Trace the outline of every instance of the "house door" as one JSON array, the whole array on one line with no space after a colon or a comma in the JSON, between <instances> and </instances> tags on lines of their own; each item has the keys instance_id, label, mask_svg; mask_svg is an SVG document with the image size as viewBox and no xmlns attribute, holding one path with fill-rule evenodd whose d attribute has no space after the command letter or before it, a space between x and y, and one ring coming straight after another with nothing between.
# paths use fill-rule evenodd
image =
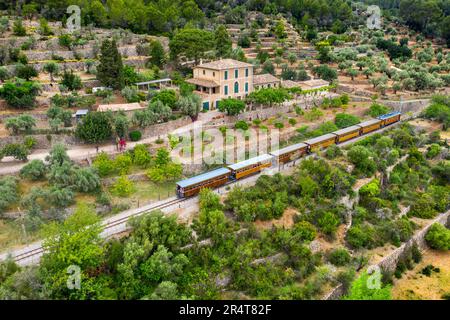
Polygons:
<instances>
[{"instance_id":1,"label":"house door","mask_svg":"<svg viewBox=\"0 0 450 320\"><path fill-rule=\"evenodd\" d=\"M208 102L204 102L203 105L203 110L204 110L208 111L209 109L209 102L207 101Z\"/></svg>"}]
</instances>

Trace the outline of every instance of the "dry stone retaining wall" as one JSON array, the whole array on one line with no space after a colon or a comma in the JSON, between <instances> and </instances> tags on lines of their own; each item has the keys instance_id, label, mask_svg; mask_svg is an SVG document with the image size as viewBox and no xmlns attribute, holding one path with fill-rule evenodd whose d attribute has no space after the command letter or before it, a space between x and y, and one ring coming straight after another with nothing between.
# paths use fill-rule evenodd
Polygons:
<instances>
[{"instance_id":1,"label":"dry stone retaining wall","mask_svg":"<svg viewBox=\"0 0 450 320\"><path fill-rule=\"evenodd\" d=\"M427 245L425 239L426 234L431 226L435 223L439 223L445 226L450 226L450 210L440 215L433 220L417 233L409 240L387 256L383 258L380 262L376 264L378 266L384 271L392 272L395 271L398 262L411 248L415 244L422 250L426 249ZM323 298L323 300L337 300L345 293L342 285L338 285Z\"/></svg>"}]
</instances>

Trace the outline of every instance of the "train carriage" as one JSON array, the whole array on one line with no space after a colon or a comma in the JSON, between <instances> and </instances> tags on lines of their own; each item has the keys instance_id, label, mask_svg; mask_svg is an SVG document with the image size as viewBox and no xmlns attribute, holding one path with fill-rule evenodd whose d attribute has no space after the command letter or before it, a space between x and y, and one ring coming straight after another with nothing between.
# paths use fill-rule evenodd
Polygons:
<instances>
[{"instance_id":1,"label":"train carriage","mask_svg":"<svg viewBox=\"0 0 450 320\"><path fill-rule=\"evenodd\" d=\"M343 129L332 132L333 135L334 133L337 137L336 138L336 143L341 143L346 141L357 137L361 135L360 131L361 127L355 125Z\"/></svg>"},{"instance_id":2,"label":"train carriage","mask_svg":"<svg viewBox=\"0 0 450 320\"><path fill-rule=\"evenodd\" d=\"M223 185L229 181L231 170L227 168L220 168L215 170L196 176L177 182L176 190L178 197L182 197L181 198L193 196L199 193L202 188L214 188Z\"/></svg>"},{"instance_id":3,"label":"train carriage","mask_svg":"<svg viewBox=\"0 0 450 320\"><path fill-rule=\"evenodd\" d=\"M381 126L384 127L397 122L400 121L401 113L399 112L392 112L378 117L379 120L381 120Z\"/></svg>"},{"instance_id":4,"label":"train carriage","mask_svg":"<svg viewBox=\"0 0 450 320\"><path fill-rule=\"evenodd\" d=\"M230 178L234 180L240 179L247 176L257 173L261 172L264 168L268 168L272 166L273 156L268 154L264 154L259 156L227 166L227 168L231 170Z\"/></svg>"},{"instance_id":5,"label":"train carriage","mask_svg":"<svg viewBox=\"0 0 450 320\"><path fill-rule=\"evenodd\" d=\"M304 143L308 145L308 152L312 152L312 150L316 149L325 148L331 145L336 143L336 135L332 134L326 134L315 138L304 141Z\"/></svg>"},{"instance_id":6,"label":"train carriage","mask_svg":"<svg viewBox=\"0 0 450 320\"><path fill-rule=\"evenodd\" d=\"M308 149L308 145L304 143L298 143L281 149L270 152L270 154L276 158L278 163L281 164L292 161L299 158L303 155L307 153Z\"/></svg>"},{"instance_id":7,"label":"train carriage","mask_svg":"<svg viewBox=\"0 0 450 320\"><path fill-rule=\"evenodd\" d=\"M361 135L377 130L381 128L381 125L382 121L378 119L373 119L357 124L356 126L360 127L360 135Z\"/></svg>"}]
</instances>

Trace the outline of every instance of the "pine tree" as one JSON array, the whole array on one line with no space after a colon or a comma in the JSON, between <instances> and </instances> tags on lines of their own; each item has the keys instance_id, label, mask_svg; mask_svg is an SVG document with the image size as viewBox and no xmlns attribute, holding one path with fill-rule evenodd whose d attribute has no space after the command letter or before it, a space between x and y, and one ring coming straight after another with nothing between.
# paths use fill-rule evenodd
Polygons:
<instances>
[{"instance_id":1,"label":"pine tree","mask_svg":"<svg viewBox=\"0 0 450 320\"><path fill-rule=\"evenodd\" d=\"M216 29L215 34L215 41L216 53L217 57L226 57L230 55L232 48L232 42L228 33L227 30L224 25L221 25Z\"/></svg>"},{"instance_id":2,"label":"pine tree","mask_svg":"<svg viewBox=\"0 0 450 320\"><path fill-rule=\"evenodd\" d=\"M97 69L97 78L103 85L117 89L121 89L124 87L123 66L122 59L117 47L115 40L109 40L107 39L103 41L101 48L101 52L100 63Z\"/></svg>"},{"instance_id":3,"label":"pine tree","mask_svg":"<svg viewBox=\"0 0 450 320\"><path fill-rule=\"evenodd\" d=\"M162 45L159 41L156 40L151 43L150 52L151 57L150 60L152 64L158 66L159 68L163 67L164 64L166 60L165 53L164 49Z\"/></svg>"}]
</instances>

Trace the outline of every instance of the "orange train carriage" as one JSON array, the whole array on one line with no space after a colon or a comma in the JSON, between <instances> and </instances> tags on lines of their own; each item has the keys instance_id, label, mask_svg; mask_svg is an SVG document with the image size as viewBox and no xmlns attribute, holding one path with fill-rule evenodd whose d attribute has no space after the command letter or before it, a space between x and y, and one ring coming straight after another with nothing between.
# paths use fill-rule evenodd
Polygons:
<instances>
[{"instance_id":1,"label":"orange train carriage","mask_svg":"<svg viewBox=\"0 0 450 320\"><path fill-rule=\"evenodd\" d=\"M312 152L312 150L324 148L336 143L336 135L329 133L331 134L327 134L314 138L304 141L304 143L308 145L308 152Z\"/></svg>"},{"instance_id":2,"label":"orange train carriage","mask_svg":"<svg viewBox=\"0 0 450 320\"><path fill-rule=\"evenodd\" d=\"M378 118L381 122L381 126L384 127L397 122L400 121L401 113L399 112L392 112L378 117Z\"/></svg>"},{"instance_id":3,"label":"orange train carriage","mask_svg":"<svg viewBox=\"0 0 450 320\"><path fill-rule=\"evenodd\" d=\"M382 124L381 120L377 119L373 119L355 125L361 128L360 133L360 135L366 134L379 129L381 128L381 124Z\"/></svg>"},{"instance_id":4,"label":"orange train carriage","mask_svg":"<svg viewBox=\"0 0 450 320\"><path fill-rule=\"evenodd\" d=\"M362 129L358 126L354 125L343 129L332 132L332 134L336 135L336 143L341 143L346 141L360 136L361 134L360 129Z\"/></svg>"},{"instance_id":5,"label":"orange train carriage","mask_svg":"<svg viewBox=\"0 0 450 320\"><path fill-rule=\"evenodd\" d=\"M299 143L292 145L281 149L270 152L270 156L271 155L276 158L276 159L279 164L283 164L297 159L302 157L302 156L308 152L308 145L304 143Z\"/></svg>"},{"instance_id":6,"label":"orange train carriage","mask_svg":"<svg viewBox=\"0 0 450 320\"><path fill-rule=\"evenodd\" d=\"M264 154L259 156L227 166L231 171L230 179L237 180L259 172L263 170L264 168L268 168L272 166L273 156L268 154Z\"/></svg>"},{"instance_id":7,"label":"orange train carriage","mask_svg":"<svg viewBox=\"0 0 450 320\"><path fill-rule=\"evenodd\" d=\"M178 196L182 198L187 197L193 196L199 193L202 188L215 188L223 185L229 181L231 170L227 168L220 168L218 169L177 182L176 192Z\"/></svg>"}]
</instances>

